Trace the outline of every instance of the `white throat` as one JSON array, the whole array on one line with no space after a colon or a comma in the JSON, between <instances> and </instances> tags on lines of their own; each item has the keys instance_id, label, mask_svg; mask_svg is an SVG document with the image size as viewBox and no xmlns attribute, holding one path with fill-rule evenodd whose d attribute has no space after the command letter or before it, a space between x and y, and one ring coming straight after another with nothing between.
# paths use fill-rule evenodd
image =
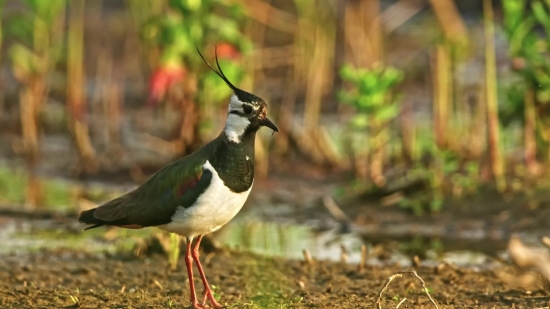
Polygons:
<instances>
[{"instance_id":1,"label":"white throat","mask_svg":"<svg viewBox=\"0 0 550 309\"><path fill-rule=\"evenodd\" d=\"M241 138L244 133L250 122L247 118L242 117L236 114L231 114L231 110L236 110L242 112L242 104L236 95L232 94L230 98L228 109L228 115L224 131L229 141L236 143L241 143Z\"/></svg>"},{"instance_id":2,"label":"white throat","mask_svg":"<svg viewBox=\"0 0 550 309\"><path fill-rule=\"evenodd\" d=\"M236 143L241 143L241 138L249 124L250 124L249 120L238 115L234 114L228 114L228 115L225 127L225 133L229 141Z\"/></svg>"}]
</instances>

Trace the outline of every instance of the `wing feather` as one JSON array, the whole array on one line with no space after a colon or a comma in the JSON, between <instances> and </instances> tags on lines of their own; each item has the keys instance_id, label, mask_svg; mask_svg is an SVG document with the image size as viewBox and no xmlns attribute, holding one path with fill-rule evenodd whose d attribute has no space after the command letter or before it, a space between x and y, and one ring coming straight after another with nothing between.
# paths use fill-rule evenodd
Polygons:
<instances>
[{"instance_id":1,"label":"wing feather","mask_svg":"<svg viewBox=\"0 0 550 309\"><path fill-rule=\"evenodd\" d=\"M145 183L136 189L95 209L92 216L98 221L85 223L96 224L100 223L119 226L130 225L137 225L143 227L160 225L169 223L177 208L182 207L187 208L193 205L197 198L207 189L212 179L212 173L208 170L203 168L204 160L187 160L183 162L177 161L168 165L156 173Z\"/></svg>"}]
</instances>

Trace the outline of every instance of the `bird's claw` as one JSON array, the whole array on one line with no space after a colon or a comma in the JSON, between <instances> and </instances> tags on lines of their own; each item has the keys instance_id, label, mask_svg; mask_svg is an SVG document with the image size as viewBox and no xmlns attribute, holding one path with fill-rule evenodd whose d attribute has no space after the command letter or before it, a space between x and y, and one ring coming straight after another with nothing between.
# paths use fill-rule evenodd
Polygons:
<instances>
[{"instance_id":1,"label":"bird's claw","mask_svg":"<svg viewBox=\"0 0 550 309\"><path fill-rule=\"evenodd\" d=\"M203 293L203 297L202 304L205 304L206 306L206 301L209 300L212 307L212 308L219 309L224 308L224 306L219 303L214 297L211 291L205 290Z\"/></svg>"},{"instance_id":2,"label":"bird's claw","mask_svg":"<svg viewBox=\"0 0 550 309\"><path fill-rule=\"evenodd\" d=\"M193 303L193 309L206 309L208 308L204 305L199 303L195 303L194 305Z\"/></svg>"}]
</instances>

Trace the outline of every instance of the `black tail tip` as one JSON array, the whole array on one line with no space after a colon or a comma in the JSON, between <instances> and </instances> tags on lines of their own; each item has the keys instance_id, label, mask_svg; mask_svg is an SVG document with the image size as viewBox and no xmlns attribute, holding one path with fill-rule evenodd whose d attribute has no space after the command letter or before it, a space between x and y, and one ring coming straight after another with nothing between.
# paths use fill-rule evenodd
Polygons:
<instances>
[{"instance_id":1,"label":"black tail tip","mask_svg":"<svg viewBox=\"0 0 550 309\"><path fill-rule=\"evenodd\" d=\"M99 227L105 225L102 221L94 217L94 215L96 208L93 209L88 210L81 212L81 213L78 219L79 222L86 224L93 224L93 225L86 228L83 230L87 230Z\"/></svg>"}]
</instances>

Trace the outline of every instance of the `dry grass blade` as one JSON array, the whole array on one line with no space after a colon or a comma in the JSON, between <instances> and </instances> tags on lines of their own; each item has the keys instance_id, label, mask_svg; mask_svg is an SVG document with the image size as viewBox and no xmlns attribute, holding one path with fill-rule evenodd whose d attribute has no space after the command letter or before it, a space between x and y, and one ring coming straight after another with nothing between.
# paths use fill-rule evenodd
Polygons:
<instances>
[{"instance_id":1,"label":"dry grass blade","mask_svg":"<svg viewBox=\"0 0 550 309\"><path fill-rule=\"evenodd\" d=\"M366 264L367 258L367 249L365 245L362 245L361 248L361 258L360 262L358 266L358 271L361 272L364 270Z\"/></svg>"},{"instance_id":2,"label":"dry grass blade","mask_svg":"<svg viewBox=\"0 0 550 309\"><path fill-rule=\"evenodd\" d=\"M436 309L439 309L436 303L429 293L426 286L424 281L417 273L415 269L408 269L410 270L400 271L395 273L391 276L387 278L379 293L375 303L378 309L382 309L381 302L383 294L387 289L390 283L396 278L402 277L404 273L405 274L409 274L413 276L418 279L421 283L424 290L430 301ZM405 300L404 298L397 306L397 309Z\"/></svg>"},{"instance_id":3,"label":"dry grass blade","mask_svg":"<svg viewBox=\"0 0 550 309\"><path fill-rule=\"evenodd\" d=\"M327 195L327 196L323 197L323 203L325 207L334 218L340 222L349 222L350 220L347 216L334 200L332 197Z\"/></svg>"},{"instance_id":4,"label":"dry grass blade","mask_svg":"<svg viewBox=\"0 0 550 309\"><path fill-rule=\"evenodd\" d=\"M313 260L311 256L311 255L307 249L303 249L304 262L305 260L306 264L311 265L313 264Z\"/></svg>"},{"instance_id":5,"label":"dry grass blade","mask_svg":"<svg viewBox=\"0 0 550 309\"><path fill-rule=\"evenodd\" d=\"M397 309L405 302L407 298L403 298L398 304L396 307L396 309Z\"/></svg>"}]
</instances>

